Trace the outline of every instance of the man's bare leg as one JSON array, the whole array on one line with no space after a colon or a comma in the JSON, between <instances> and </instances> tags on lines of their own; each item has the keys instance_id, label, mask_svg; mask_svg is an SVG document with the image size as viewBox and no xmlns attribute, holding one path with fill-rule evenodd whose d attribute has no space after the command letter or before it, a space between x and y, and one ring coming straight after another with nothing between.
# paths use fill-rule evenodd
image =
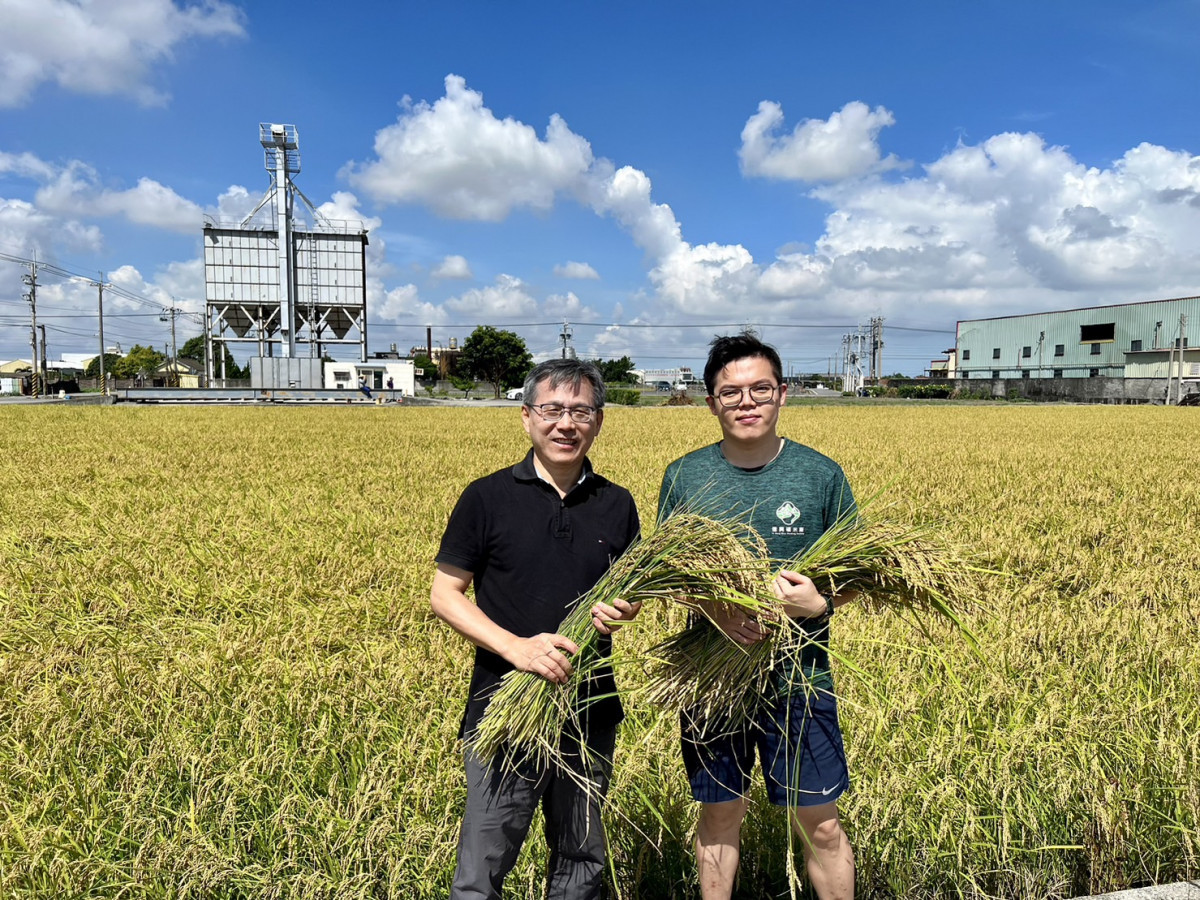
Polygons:
<instances>
[{"instance_id":1,"label":"man's bare leg","mask_svg":"<svg viewBox=\"0 0 1200 900\"><path fill-rule=\"evenodd\" d=\"M702 900L727 900L731 897L738 867L740 833L742 822L748 809L748 801L743 798L727 802L702 804L697 827L695 846Z\"/></svg>"},{"instance_id":2,"label":"man's bare leg","mask_svg":"<svg viewBox=\"0 0 1200 900\"><path fill-rule=\"evenodd\" d=\"M855 875L853 852L848 838L841 825L836 802L808 807L793 807L791 811L792 826L804 850L807 874L820 900L852 900L854 895Z\"/></svg>"}]
</instances>

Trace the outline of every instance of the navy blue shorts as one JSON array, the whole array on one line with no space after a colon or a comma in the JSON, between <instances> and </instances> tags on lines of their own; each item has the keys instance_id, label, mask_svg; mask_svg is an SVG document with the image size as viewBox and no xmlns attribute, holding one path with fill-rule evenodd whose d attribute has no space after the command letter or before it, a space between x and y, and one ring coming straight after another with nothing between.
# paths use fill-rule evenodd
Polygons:
<instances>
[{"instance_id":1,"label":"navy blue shorts","mask_svg":"<svg viewBox=\"0 0 1200 900\"><path fill-rule=\"evenodd\" d=\"M836 699L831 691L817 690L764 703L753 719L726 726L696 724L685 712L681 719L682 753L694 800L704 803L717 803L735 800L748 794L757 752L761 761L769 801L776 806L813 806L835 801L849 786L849 774L838 720Z\"/></svg>"}]
</instances>

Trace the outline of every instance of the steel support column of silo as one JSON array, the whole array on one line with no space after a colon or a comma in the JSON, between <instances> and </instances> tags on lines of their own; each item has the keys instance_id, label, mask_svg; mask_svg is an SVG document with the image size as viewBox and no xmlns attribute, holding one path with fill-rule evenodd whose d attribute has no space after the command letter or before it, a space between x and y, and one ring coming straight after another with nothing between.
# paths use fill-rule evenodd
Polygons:
<instances>
[{"instance_id":1,"label":"steel support column of silo","mask_svg":"<svg viewBox=\"0 0 1200 900\"><path fill-rule=\"evenodd\" d=\"M278 235L278 261L280 296L280 322L281 356L289 358L295 356L295 344L293 302L293 252L291 228L292 205L287 166L287 149L283 146L276 146L275 153L276 211Z\"/></svg>"}]
</instances>

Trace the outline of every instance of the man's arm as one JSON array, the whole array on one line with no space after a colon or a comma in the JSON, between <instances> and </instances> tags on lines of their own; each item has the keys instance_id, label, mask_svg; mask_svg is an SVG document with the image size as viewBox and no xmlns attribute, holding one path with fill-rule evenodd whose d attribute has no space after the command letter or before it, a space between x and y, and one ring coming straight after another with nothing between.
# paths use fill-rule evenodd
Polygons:
<instances>
[{"instance_id":1,"label":"man's arm","mask_svg":"<svg viewBox=\"0 0 1200 900\"><path fill-rule=\"evenodd\" d=\"M772 584L776 597L782 601L784 612L791 617L815 618L824 615L827 611L827 604L825 598L811 579L799 573L783 569ZM833 597L833 603L835 608L852 601L859 596L858 591L843 591Z\"/></svg>"},{"instance_id":2,"label":"man's arm","mask_svg":"<svg viewBox=\"0 0 1200 900\"><path fill-rule=\"evenodd\" d=\"M527 638L520 637L499 626L465 595L473 577L472 573L449 564L439 563L434 576L430 597L432 612L473 644L497 654L521 671L532 672L554 683L564 683L573 671L568 658L580 648L573 642L560 634L544 633Z\"/></svg>"}]
</instances>

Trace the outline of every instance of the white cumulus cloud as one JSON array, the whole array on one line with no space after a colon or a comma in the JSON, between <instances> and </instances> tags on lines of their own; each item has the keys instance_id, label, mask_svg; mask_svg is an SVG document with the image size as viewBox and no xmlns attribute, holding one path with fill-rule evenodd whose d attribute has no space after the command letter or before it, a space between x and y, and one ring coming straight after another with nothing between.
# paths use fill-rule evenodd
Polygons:
<instances>
[{"instance_id":1,"label":"white cumulus cloud","mask_svg":"<svg viewBox=\"0 0 1200 900\"><path fill-rule=\"evenodd\" d=\"M892 155L882 158L878 140L880 129L894 124L894 115L882 106L872 109L860 101L849 102L840 111L832 113L827 120L807 119L799 123L790 134L779 134L784 121L783 111L778 103L764 100L744 126L739 154L744 174L754 176L812 182L835 181L893 169L903 165Z\"/></svg>"},{"instance_id":2,"label":"white cumulus cloud","mask_svg":"<svg viewBox=\"0 0 1200 900\"><path fill-rule=\"evenodd\" d=\"M28 101L38 86L49 81L67 90L92 95L127 94L144 104L164 103L166 95L151 83L151 67L169 60L174 49L181 43L195 38L243 37L243 13L233 4L216 0L178 5L170 0L105 0L101 2L79 2L75 0L0 0L0 107L17 106Z\"/></svg>"},{"instance_id":3,"label":"white cumulus cloud","mask_svg":"<svg viewBox=\"0 0 1200 900\"><path fill-rule=\"evenodd\" d=\"M590 307L571 290L563 294L551 294L543 301L542 308L543 313L549 316L557 317L574 322L580 322L595 321L598 317L597 311Z\"/></svg>"},{"instance_id":4,"label":"white cumulus cloud","mask_svg":"<svg viewBox=\"0 0 1200 900\"><path fill-rule=\"evenodd\" d=\"M410 283L384 291L368 292L368 308L372 318L378 321L392 322L403 317L411 316L420 306L418 287ZM433 319L428 324L434 324Z\"/></svg>"},{"instance_id":5,"label":"white cumulus cloud","mask_svg":"<svg viewBox=\"0 0 1200 900\"><path fill-rule=\"evenodd\" d=\"M499 274L492 285L469 290L446 301L445 306L460 317L475 317L482 323L497 318L530 315L538 310L537 300L522 280L512 275Z\"/></svg>"},{"instance_id":6,"label":"white cumulus cloud","mask_svg":"<svg viewBox=\"0 0 1200 900\"><path fill-rule=\"evenodd\" d=\"M103 235L98 227L81 223L75 220L66 220L42 210L25 200L0 198L0 246L16 248L45 260L57 260L62 253L94 253L103 246Z\"/></svg>"},{"instance_id":7,"label":"white cumulus cloud","mask_svg":"<svg viewBox=\"0 0 1200 900\"><path fill-rule=\"evenodd\" d=\"M448 255L432 270L431 274L435 279L444 280L468 280L474 277L468 261L462 255Z\"/></svg>"},{"instance_id":8,"label":"white cumulus cloud","mask_svg":"<svg viewBox=\"0 0 1200 900\"><path fill-rule=\"evenodd\" d=\"M446 95L432 104L407 102L397 122L377 132L374 147L377 159L361 164L352 164L344 170L350 181L379 203L419 203L450 219L501 221L515 208L549 210L559 192L574 189L593 161L589 142L573 133L557 114L551 117L543 140L531 126L509 118L499 120L483 104L483 95L468 88L462 76L448 75L445 80Z\"/></svg>"},{"instance_id":9,"label":"white cumulus cloud","mask_svg":"<svg viewBox=\"0 0 1200 900\"><path fill-rule=\"evenodd\" d=\"M75 159L60 168L46 163L36 164L27 159L21 168L13 171L41 182L34 199L38 209L63 217L100 218L121 217L135 223L182 233L196 233L202 222L203 211L200 206L182 197L169 188L149 178L141 178L135 187L123 190L115 190L101 186L99 175L93 168Z\"/></svg>"},{"instance_id":10,"label":"white cumulus cloud","mask_svg":"<svg viewBox=\"0 0 1200 900\"><path fill-rule=\"evenodd\" d=\"M599 280L600 275L592 266L584 262L570 261L563 264L556 265L553 270L554 275L563 278L581 280Z\"/></svg>"},{"instance_id":11,"label":"white cumulus cloud","mask_svg":"<svg viewBox=\"0 0 1200 900\"><path fill-rule=\"evenodd\" d=\"M55 172L52 165L27 152L16 154L0 152L0 174L12 173L19 176L37 181L47 181L54 177Z\"/></svg>"},{"instance_id":12,"label":"white cumulus cloud","mask_svg":"<svg viewBox=\"0 0 1200 900\"><path fill-rule=\"evenodd\" d=\"M816 249L833 264L833 280L844 287L892 292L984 290L997 298L1021 290L1052 304L1055 294L1115 300L1135 292L1152 296L1194 283L1200 275L1200 263L1191 236L1200 222L1200 160L1190 154L1142 144L1106 168L1085 167L1061 147L1049 146L1035 134L999 134L975 146L958 146L925 168L925 177L894 184L879 182L819 189L813 193L835 207Z\"/></svg>"},{"instance_id":13,"label":"white cumulus cloud","mask_svg":"<svg viewBox=\"0 0 1200 900\"><path fill-rule=\"evenodd\" d=\"M599 213L611 215L630 233L635 243L645 251L651 260L650 278L657 290L657 297L675 310L703 314L728 310L728 304L743 302L759 273L750 254L740 245L709 244L694 246L683 240L681 226L670 207L652 200L652 185L645 173L627 166L614 171L607 179L596 179L591 190L593 208Z\"/></svg>"}]
</instances>

